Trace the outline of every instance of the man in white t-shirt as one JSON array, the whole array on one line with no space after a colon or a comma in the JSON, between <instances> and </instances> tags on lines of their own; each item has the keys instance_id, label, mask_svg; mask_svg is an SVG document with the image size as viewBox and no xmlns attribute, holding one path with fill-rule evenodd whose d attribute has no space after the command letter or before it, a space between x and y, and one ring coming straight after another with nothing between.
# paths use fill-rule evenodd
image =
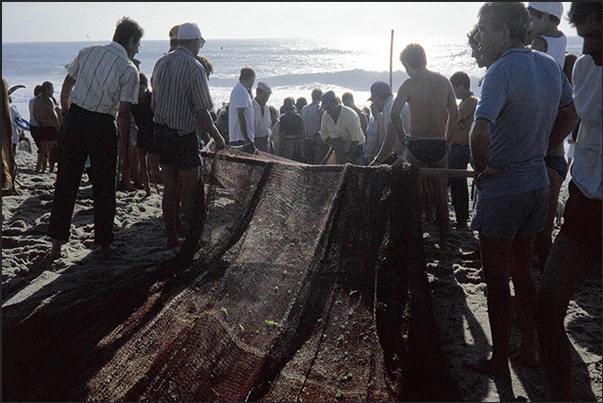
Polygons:
<instances>
[{"instance_id":1,"label":"man in white t-shirt","mask_svg":"<svg viewBox=\"0 0 603 403\"><path fill-rule=\"evenodd\" d=\"M583 54L576 62L573 71L573 97L577 112L581 119L571 171L572 178L569 185L569 194L564 213L564 222L547 259L536 302L536 319L541 363L549 384L549 401L571 401L579 396L572 396L572 361L573 349L567 335L564 323L570 300L588 273L594 271L600 273L602 250L602 146L603 130L601 110L602 104L602 46L601 3L573 2L569 14L569 23L576 27L578 35L584 39Z\"/></svg>"},{"instance_id":2,"label":"man in white t-shirt","mask_svg":"<svg viewBox=\"0 0 603 403\"><path fill-rule=\"evenodd\" d=\"M269 109L266 103L273 92L270 87L266 82L259 81L256 90L256 97L252 100L254 119L254 141L256 148L262 151L270 153L274 151L271 146L271 121Z\"/></svg>"},{"instance_id":3,"label":"man in white t-shirt","mask_svg":"<svg viewBox=\"0 0 603 403\"><path fill-rule=\"evenodd\" d=\"M229 103L229 142L231 146L245 146L242 150L252 152L255 148L254 141L254 120L251 93L250 92L255 80L255 71L250 67L243 67L240 72L239 81L231 91Z\"/></svg>"}]
</instances>

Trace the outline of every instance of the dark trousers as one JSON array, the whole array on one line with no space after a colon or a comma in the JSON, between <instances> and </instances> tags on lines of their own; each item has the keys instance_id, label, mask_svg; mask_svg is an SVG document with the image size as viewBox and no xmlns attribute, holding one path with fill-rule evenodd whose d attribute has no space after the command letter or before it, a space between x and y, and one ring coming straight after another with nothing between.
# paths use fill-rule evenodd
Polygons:
<instances>
[{"instance_id":1,"label":"dark trousers","mask_svg":"<svg viewBox=\"0 0 603 403\"><path fill-rule=\"evenodd\" d=\"M114 236L112 228L116 210L116 199L117 130L115 120L111 115L91 112L72 104L65 117L58 141L58 167L52 211L49 224L48 235L52 238L60 240L68 240L73 212L82 174L87 157L90 156L93 191L95 240L97 244L108 245L113 241Z\"/></svg>"},{"instance_id":2,"label":"dark trousers","mask_svg":"<svg viewBox=\"0 0 603 403\"><path fill-rule=\"evenodd\" d=\"M448 183L450 190L457 223L466 221L469 217L468 208L469 199L467 182L466 178L449 178ZM453 144L450 147L449 162L449 169L466 169L469 162L470 154L470 150L468 145L461 145Z\"/></svg>"}]
</instances>

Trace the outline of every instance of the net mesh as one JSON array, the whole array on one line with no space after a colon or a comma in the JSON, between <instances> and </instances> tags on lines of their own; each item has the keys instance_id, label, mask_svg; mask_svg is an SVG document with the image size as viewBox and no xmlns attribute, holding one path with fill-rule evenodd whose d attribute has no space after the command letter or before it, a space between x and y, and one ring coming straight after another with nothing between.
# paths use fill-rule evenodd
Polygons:
<instances>
[{"instance_id":1,"label":"net mesh","mask_svg":"<svg viewBox=\"0 0 603 403\"><path fill-rule=\"evenodd\" d=\"M261 153L253 155L232 151L205 154L204 179L206 186L205 204L199 196L196 229L200 228L203 208L208 212L202 231L191 232L178 256L157 266L132 271L92 289L63 294L25 318L3 311L3 400L174 401L412 401L459 400L441 357L426 276L417 198L418 171L411 169L372 168L348 165L314 166L299 164Z\"/></svg>"}]
</instances>

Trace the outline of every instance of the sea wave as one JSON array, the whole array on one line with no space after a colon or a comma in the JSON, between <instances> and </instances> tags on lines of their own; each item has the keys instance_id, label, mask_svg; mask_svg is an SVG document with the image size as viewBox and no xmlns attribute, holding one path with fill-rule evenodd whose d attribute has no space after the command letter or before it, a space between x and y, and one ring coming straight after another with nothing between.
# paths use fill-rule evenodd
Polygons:
<instances>
[{"instance_id":1,"label":"sea wave","mask_svg":"<svg viewBox=\"0 0 603 403\"><path fill-rule=\"evenodd\" d=\"M368 71L360 69L342 71L300 74L286 74L257 78L267 82L271 86L305 86L310 87L330 85L344 87L354 91L365 91L369 90L372 83L379 80L389 82L389 72L385 71ZM232 88L239 81L234 78L223 78L211 76L209 81L211 86L218 87L228 87ZM402 83L408 76L405 72L397 71L393 73L394 83Z\"/></svg>"}]
</instances>

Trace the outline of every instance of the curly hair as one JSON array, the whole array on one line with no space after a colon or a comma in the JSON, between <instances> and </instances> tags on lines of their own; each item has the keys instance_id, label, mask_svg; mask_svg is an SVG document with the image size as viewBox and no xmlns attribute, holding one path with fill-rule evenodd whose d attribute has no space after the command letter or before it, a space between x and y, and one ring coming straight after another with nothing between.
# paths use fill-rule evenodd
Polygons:
<instances>
[{"instance_id":1,"label":"curly hair","mask_svg":"<svg viewBox=\"0 0 603 403\"><path fill-rule=\"evenodd\" d=\"M410 44L400 53L400 60L403 65L412 67L413 68L417 68L426 66L426 57L425 52L422 46L418 44Z\"/></svg>"},{"instance_id":2,"label":"curly hair","mask_svg":"<svg viewBox=\"0 0 603 403\"><path fill-rule=\"evenodd\" d=\"M126 16L123 16L117 23L113 38L112 40L120 44L125 48L129 44L130 39L134 39L136 42L141 39L144 34L144 30L137 22Z\"/></svg>"}]
</instances>

